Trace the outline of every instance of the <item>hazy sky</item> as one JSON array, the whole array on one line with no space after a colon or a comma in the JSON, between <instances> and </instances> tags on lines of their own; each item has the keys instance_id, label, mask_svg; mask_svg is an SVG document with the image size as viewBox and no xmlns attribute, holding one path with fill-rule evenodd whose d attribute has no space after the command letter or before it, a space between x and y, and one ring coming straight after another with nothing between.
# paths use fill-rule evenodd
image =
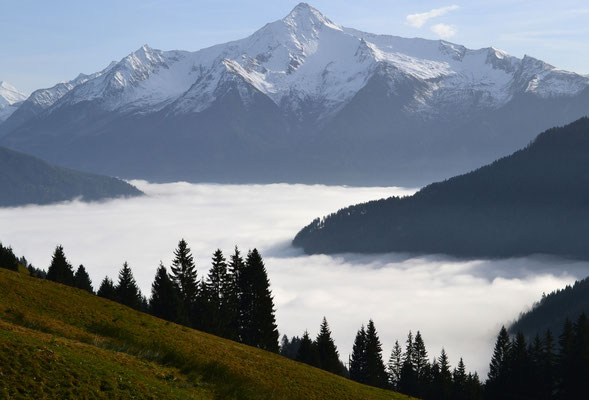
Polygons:
<instances>
[{"instance_id":1,"label":"hazy sky","mask_svg":"<svg viewBox=\"0 0 589 400\"><path fill-rule=\"evenodd\" d=\"M462 261L440 256L414 257L399 254L371 255L305 256L288 244L299 229L313 219L347 205L394 194L407 194L413 191L394 188L353 188L278 184L274 185L194 185L183 183L156 185L138 183L149 197L90 204L75 202L58 205L0 209L0 237L6 245L11 244L18 255L23 254L38 267L47 268L56 243L63 244L67 256L74 265L84 263L96 285L106 274L115 279L124 261L128 261L141 287L147 293L160 260L169 266L177 241L184 236L192 248L200 277L207 273L212 253L218 246L228 254L237 243L244 252L256 246L264 256L277 308L277 317L280 333L300 336L306 328L315 336L323 315L329 320L342 359L347 360L357 329L370 318L374 320L388 357L395 340L404 341L409 330L421 330L432 357L445 347L454 366L462 355L468 367L486 375L494 341L501 324L509 322L546 292L559 288L589 274L588 263L536 258L487 261L482 260Z\"/></svg>"},{"instance_id":2,"label":"hazy sky","mask_svg":"<svg viewBox=\"0 0 589 400\"><path fill-rule=\"evenodd\" d=\"M104 0L97 2L66 0L47 1L37 0L0 0L0 78L27 92L42 87L49 87L59 81L73 79L79 72L92 73L105 67L113 60L118 60L146 43L155 48L193 50L247 36L267 23L284 17L298 2L287 0L165 0ZM338 24L376 33L384 33L408 37L442 38L474 48L493 45L519 57L529 54L562 68L585 74L589 73L589 4L584 0L502 0L434 1L386 0L317 0L310 3Z\"/></svg>"}]
</instances>

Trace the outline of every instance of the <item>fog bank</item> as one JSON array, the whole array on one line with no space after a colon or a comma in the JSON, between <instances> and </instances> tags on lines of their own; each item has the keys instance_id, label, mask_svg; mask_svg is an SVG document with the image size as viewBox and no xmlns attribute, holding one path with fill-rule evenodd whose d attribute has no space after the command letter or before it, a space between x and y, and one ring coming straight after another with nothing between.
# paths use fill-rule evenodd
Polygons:
<instances>
[{"instance_id":1,"label":"fog bank","mask_svg":"<svg viewBox=\"0 0 589 400\"><path fill-rule=\"evenodd\" d=\"M279 331L288 335L300 335L306 328L315 336L322 317L327 316L342 358L346 361L357 329L370 318L374 320L384 346L386 359L396 339L403 344L409 329L421 331L431 356L437 355L444 345L454 366L461 355L469 368L485 375L495 336L502 323L507 323L547 292L561 287L589 274L589 264L540 256L507 260L458 260L444 256L415 256L400 254L369 255L307 256L289 245L298 230L315 218L351 204L390 196L411 194L415 190L399 188L357 188L279 184L271 185L215 185L179 183L157 185L135 180L136 185L149 196L88 204L77 201L55 205L0 209L0 242L12 246L18 255L25 255L36 267L47 268L55 244L62 244L69 259L74 265L85 264L96 287L105 275L115 278L124 261L128 261L142 290L148 295L153 277L160 260L169 266L174 248L180 238L185 238L192 248L200 277L207 273L212 252L219 247L228 255L236 244L245 252L256 246L265 258L277 308Z\"/></svg>"}]
</instances>

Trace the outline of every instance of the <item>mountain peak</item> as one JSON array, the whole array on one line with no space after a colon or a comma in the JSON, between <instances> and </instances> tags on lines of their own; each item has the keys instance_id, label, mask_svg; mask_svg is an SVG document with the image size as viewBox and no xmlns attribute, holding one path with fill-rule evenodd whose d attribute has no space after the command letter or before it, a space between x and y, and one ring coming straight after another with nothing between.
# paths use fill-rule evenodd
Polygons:
<instances>
[{"instance_id":1,"label":"mountain peak","mask_svg":"<svg viewBox=\"0 0 589 400\"><path fill-rule=\"evenodd\" d=\"M341 30L339 26L333 22L319 11L307 3L302 2L293 8L293 10L282 20L287 24L293 27L305 29L309 24L313 27L322 26L327 26L334 29Z\"/></svg>"}]
</instances>

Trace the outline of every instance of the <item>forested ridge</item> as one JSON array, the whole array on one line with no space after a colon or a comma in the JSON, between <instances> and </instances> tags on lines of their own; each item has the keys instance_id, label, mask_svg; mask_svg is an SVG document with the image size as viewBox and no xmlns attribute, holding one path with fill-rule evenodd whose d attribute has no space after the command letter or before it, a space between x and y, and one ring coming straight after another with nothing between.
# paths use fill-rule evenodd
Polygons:
<instances>
[{"instance_id":1,"label":"forested ridge","mask_svg":"<svg viewBox=\"0 0 589 400\"><path fill-rule=\"evenodd\" d=\"M372 252L390 252L441 253L465 257L508 257L542 253L585 259L589 259L589 248L586 244L585 235L589 227L589 118L583 118L564 127L551 129L541 134L526 148L467 174L429 185L410 197L393 197L352 206L312 222L296 235L293 244L304 249L306 253Z\"/></svg>"},{"instance_id":2,"label":"forested ridge","mask_svg":"<svg viewBox=\"0 0 589 400\"><path fill-rule=\"evenodd\" d=\"M30 204L44 204L72 200L79 197L86 201L93 201L108 198L137 196L143 194L137 188L119 179L77 171L49 164L37 158L1 147L0 148L0 199L0 207Z\"/></svg>"}]
</instances>

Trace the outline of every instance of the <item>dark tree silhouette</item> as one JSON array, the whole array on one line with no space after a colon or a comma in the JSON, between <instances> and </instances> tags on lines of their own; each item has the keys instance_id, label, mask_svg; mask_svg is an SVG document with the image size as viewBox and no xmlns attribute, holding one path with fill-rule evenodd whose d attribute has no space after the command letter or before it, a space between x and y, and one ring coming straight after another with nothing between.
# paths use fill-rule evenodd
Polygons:
<instances>
[{"instance_id":1,"label":"dark tree silhouette","mask_svg":"<svg viewBox=\"0 0 589 400\"><path fill-rule=\"evenodd\" d=\"M365 329L363 325L360 330L357 332L353 346L349 367L350 379L362 383L367 383L366 368L366 363L367 341Z\"/></svg>"},{"instance_id":2,"label":"dark tree silhouette","mask_svg":"<svg viewBox=\"0 0 589 400\"><path fill-rule=\"evenodd\" d=\"M71 264L67 260L62 246L59 244L56 248L52 257L52 260L47 272L47 279L53 281L68 285L73 286L74 282L74 275L73 270Z\"/></svg>"},{"instance_id":3,"label":"dark tree silhouette","mask_svg":"<svg viewBox=\"0 0 589 400\"><path fill-rule=\"evenodd\" d=\"M331 334L326 318L324 317L320 327L320 330L315 342L317 350L319 362L319 367L330 372L341 375L344 373L339 358L339 354L336 346Z\"/></svg>"},{"instance_id":4,"label":"dark tree silhouette","mask_svg":"<svg viewBox=\"0 0 589 400\"><path fill-rule=\"evenodd\" d=\"M403 365L403 354L402 349L398 341L395 341L395 344L392 350L387 367L388 371L389 379L389 384L393 390L399 390L399 384L401 377L401 373Z\"/></svg>"},{"instance_id":5,"label":"dark tree silhouette","mask_svg":"<svg viewBox=\"0 0 589 400\"><path fill-rule=\"evenodd\" d=\"M155 278L151 290L151 297L149 301L149 309L150 313L157 317L174 322L178 321L180 308L180 300L178 296L178 291L164 266L161 262L156 272Z\"/></svg>"},{"instance_id":6,"label":"dark tree silhouette","mask_svg":"<svg viewBox=\"0 0 589 400\"><path fill-rule=\"evenodd\" d=\"M113 282L109 277L105 277L101 283L101 284L97 293L98 296L101 297L114 301L116 301L116 294L115 287Z\"/></svg>"},{"instance_id":7,"label":"dark tree silhouette","mask_svg":"<svg viewBox=\"0 0 589 400\"><path fill-rule=\"evenodd\" d=\"M315 344L311 339L307 330L306 329L301 339L301 342L296 356L296 360L310 365L318 367L319 365L319 361L317 351Z\"/></svg>"},{"instance_id":8,"label":"dark tree silhouette","mask_svg":"<svg viewBox=\"0 0 589 400\"><path fill-rule=\"evenodd\" d=\"M94 294L94 292L90 278L84 266L80 265L77 270L74 276L74 286L78 288L89 292L90 293Z\"/></svg>"},{"instance_id":9,"label":"dark tree silhouette","mask_svg":"<svg viewBox=\"0 0 589 400\"><path fill-rule=\"evenodd\" d=\"M131 270L126 261L123 265L119 273L118 283L115 288L115 292L117 301L126 306L137 309L142 309L142 297Z\"/></svg>"},{"instance_id":10,"label":"dark tree silhouette","mask_svg":"<svg viewBox=\"0 0 589 400\"><path fill-rule=\"evenodd\" d=\"M171 276L178 290L178 296L181 300L182 308L180 312L181 316L180 322L197 326L200 322L200 317L196 306L198 299L198 282L196 269L191 251L184 239L180 239L177 249L174 252L174 258L171 270Z\"/></svg>"},{"instance_id":11,"label":"dark tree silhouette","mask_svg":"<svg viewBox=\"0 0 589 400\"><path fill-rule=\"evenodd\" d=\"M366 384L382 388L386 388L388 384L388 379L382 357L382 345L378 336L373 320L369 320L366 331L365 360L365 368Z\"/></svg>"}]
</instances>

